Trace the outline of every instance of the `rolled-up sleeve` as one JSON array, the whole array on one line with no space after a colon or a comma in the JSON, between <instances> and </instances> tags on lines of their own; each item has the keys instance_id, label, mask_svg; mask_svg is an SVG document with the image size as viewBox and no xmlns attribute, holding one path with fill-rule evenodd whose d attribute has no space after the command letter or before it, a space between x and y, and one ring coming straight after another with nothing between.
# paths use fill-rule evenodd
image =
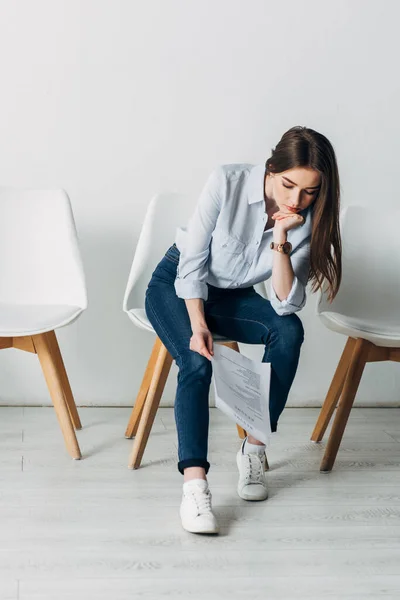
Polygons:
<instances>
[{"instance_id":1,"label":"rolled-up sleeve","mask_svg":"<svg viewBox=\"0 0 400 600\"><path fill-rule=\"evenodd\" d=\"M225 175L222 167L217 167L210 175L200 195L194 212L186 228L177 229L176 242L177 246L180 251L180 258L175 281L175 289L178 297L185 299L199 298L204 300L208 299L208 290L206 282L208 273L208 261L211 238L221 209L221 199L224 186Z\"/></svg>"},{"instance_id":2,"label":"rolled-up sleeve","mask_svg":"<svg viewBox=\"0 0 400 600\"><path fill-rule=\"evenodd\" d=\"M306 288L309 274L310 264L310 241L308 239L294 251L290 258L291 258L292 267L294 272L294 278L291 290L286 299L279 300L275 292L273 285L271 283L271 297L270 301L272 306L278 315L283 316L291 314L300 311L306 303Z\"/></svg>"}]
</instances>

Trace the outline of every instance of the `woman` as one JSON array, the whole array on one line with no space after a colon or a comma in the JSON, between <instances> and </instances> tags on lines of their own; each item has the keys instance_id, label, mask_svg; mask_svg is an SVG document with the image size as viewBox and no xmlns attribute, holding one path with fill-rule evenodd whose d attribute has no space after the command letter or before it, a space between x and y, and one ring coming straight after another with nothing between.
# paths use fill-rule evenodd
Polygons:
<instances>
[{"instance_id":1,"label":"woman","mask_svg":"<svg viewBox=\"0 0 400 600\"><path fill-rule=\"evenodd\" d=\"M146 312L156 332L175 360L179 370L175 406L175 415L178 437L178 469L184 476L183 493L180 514L183 527L193 533L218 533L218 525L211 506L211 495L206 476L211 464L207 460L209 415L209 390L212 374L213 332L245 344L265 344L263 362L271 362L270 403L271 430L275 431L295 376L304 335L302 323L296 314L306 303L306 283L312 281L312 292L327 284L330 301L337 295L341 279L341 246L339 226L339 177L334 148L324 135L304 127L294 127L285 133L265 165L236 164L220 166L211 173L187 227L178 229L176 239L154 271L146 293ZM248 434L236 455L239 472L238 495L245 500L265 500L268 495L265 477L265 445ZM253 285L272 277L271 300L266 300L256 293Z\"/></svg>"}]
</instances>

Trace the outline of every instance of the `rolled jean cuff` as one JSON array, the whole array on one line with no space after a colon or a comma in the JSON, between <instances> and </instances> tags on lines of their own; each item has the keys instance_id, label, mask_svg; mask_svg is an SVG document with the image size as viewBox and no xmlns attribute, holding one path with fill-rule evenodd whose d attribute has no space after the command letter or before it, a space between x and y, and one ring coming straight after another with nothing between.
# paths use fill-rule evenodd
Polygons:
<instances>
[{"instance_id":1,"label":"rolled jean cuff","mask_svg":"<svg viewBox=\"0 0 400 600\"><path fill-rule=\"evenodd\" d=\"M210 464L207 460L201 459L191 458L193 459L189 459L183 460L178 462L178 469L181 474L184 474L184 469L190 467L203 467L205 470L206 475L209 472Z\"/></svg>"}]
</instances>

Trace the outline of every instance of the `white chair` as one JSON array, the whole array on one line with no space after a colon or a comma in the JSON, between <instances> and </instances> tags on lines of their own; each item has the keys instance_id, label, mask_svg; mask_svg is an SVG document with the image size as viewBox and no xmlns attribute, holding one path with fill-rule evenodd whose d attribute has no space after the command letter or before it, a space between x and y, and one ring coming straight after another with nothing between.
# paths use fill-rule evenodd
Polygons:
<instances>
[{"instance_id":1,"label":"white chair","mask_svg":"<svg viewBox=\"0 0 400 600\"><path fill-rule=\"evenodd\" d=\"M80 459L81 455L74 428L80 429L81 425L54 330L73 322L87 306L85 280L78 245L72 210L68 196L63 190L33 190L0 188L0 349L15 348L37 354L42 368L68 451L74 459Z\"/></svg>"},{"instance_id":2,"label":"white chair","mask_svg":"<svg viewBox=\"0 0 400 600\"><path fill-rule=\"evenodd\" d=\"M343 278L339 293L331 305L328 301L325 292L319 294L317 313L323 324L333 331L346 335L348 339L311 437L311 441L321 441L338 402L338 406L325 452L320 468L321 472L328 472L332 469L366 363L387 360L400 362L400 237L398 231L400 210L373 210L358 206L351 206L341 212L341 227L343 247Z\"/></svg>"},{"instance_id":3,"label":"white chair","mask_svg":"<svg viewBox=\"0 0 400 600\"><path fill-rule=\"evenodd\" d=\"M161 194L153 197L147 210L135 253L123 302L123 309L136 326L147 331L155 333L146 315L144 307L145 292L153 270L175 238L177 226L186 223L194 208L194 204L183 195L175 194ZM173 359L157 336L125 434L127 438L135 437L128 468L138 469L140 465ZM238 343L215 335L214 341L239 351ZM237 427L240 438L245 438L246 432L238 425ZM257 289L265 297L265 288L260 284Z\"/></svg>"}]
</instances>

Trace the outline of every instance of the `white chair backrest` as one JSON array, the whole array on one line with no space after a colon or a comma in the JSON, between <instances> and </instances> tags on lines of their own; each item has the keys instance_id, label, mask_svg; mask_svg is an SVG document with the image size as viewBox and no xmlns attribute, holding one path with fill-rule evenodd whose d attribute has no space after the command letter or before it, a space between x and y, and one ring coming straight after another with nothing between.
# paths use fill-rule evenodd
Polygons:
<instances>
[{"instance_id":1,"label":"white chair backrest","mask_svg":"<svg viewBox=\"0 0 400 600\"><path fill-rule=\"evenodd\" d=\"M66 192L62 190L37 190L0 188L0 303L23 304L57 304L70 305L86 308L87 303L85 281L71 205Z\"/></svg>"},{"instance_id":2,"label":"white chair backrest","mask_svg":"<svg viewBox=\"0 0 400 600\"><path fill-rule=\"evenodd\" d=\"M153 271L169 247L174 243L177 227L186 225L195 207L195 201L191 201L187 196L174 193L162 193L153 197L148 207L136 248L123 303L123 309L127 312L133 309L144 308L145 292Z\"/></svg>"},{"instance_id":3,"label":"white chair backrest","mask_svg":"<svg viewBox=\"0 0 400 600\"><path fill-rule=\"evenodd\" d=\"M196 200L180 194L172 193L163 193L153 197L148 207L136 249L123 302L123 310L127 312L134 309L140 309L144 308L145 292L154 269L168 248L175 240L177 226L186 226L195 208ZM254 287L263 297L268 298L263 282Z\"/></svg>"},{"instance_id":4,"label":"white chair backrest","mask_svg":"<svg viewBox=\"0 0 400 600\"><path fill-rule=\"evenodd\" d=\"M373 209L361 206L350 206L343 210L340 217L343 251L343 275L339 293L331 304L327 300L326 293L320 294L316 312L330 311L352 316L375 318L381 315L396 317L400 323L400 237L398 229L398 225L400 218L400 210Z\"/></svg>"}]
</instances>

